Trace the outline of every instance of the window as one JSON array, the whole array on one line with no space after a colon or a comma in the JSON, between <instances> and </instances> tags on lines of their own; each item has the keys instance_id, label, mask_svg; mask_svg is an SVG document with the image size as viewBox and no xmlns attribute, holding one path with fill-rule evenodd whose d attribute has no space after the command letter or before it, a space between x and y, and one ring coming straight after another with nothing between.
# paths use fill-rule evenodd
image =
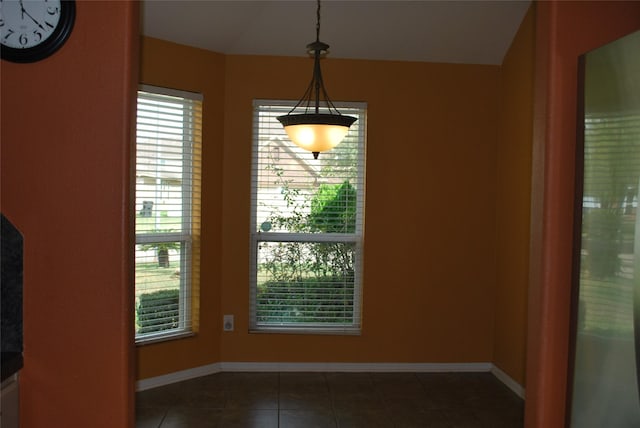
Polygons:
<instances>
[{"instance_id":1,"label":"window","mask_svg":"<svg viewBox=\"0 0 640 428\"><path fill-rule=\"evenodd\" d=\"M189 334L193 331L192 295L199 278L198 258L200 222L201 130L202 97L198 94L147 86L142 86L138 93L137 112L135 213L135 298L136 342L151 341Z\"/></svg>"},{"instance_id":2,"label":"window","mask_svg":"<svg viewBox=\"0 0 640 428\"><path fill-rule=\"evenodd\" d=\"M634 321L633 299L635 259L634 254L637 250L637 212L640 171L640 113L633 111L616 113L586 112L584 120L583 178L580 283L580 319L579 328L581 333L610 335L619 337L632 333Z\"/></svg>"},{"instance_id":3,"label":"window","mask_svg":"<svg viewBox=\"0 0 640 428\"><path fill-rule=\"evenodd\" d=\"M321 153L316 161L312 154L297 147L287 139L286 133L275 117L288 113L294 102L255 100L254 105L251 240L251 331L302 332L356 334L360 331L360 308L364 207L364 186L366 107L363 103L337 105L341 113L355 116L359 119L351 128L344 141L331 151Z\"/></svg>"}]
</instances>

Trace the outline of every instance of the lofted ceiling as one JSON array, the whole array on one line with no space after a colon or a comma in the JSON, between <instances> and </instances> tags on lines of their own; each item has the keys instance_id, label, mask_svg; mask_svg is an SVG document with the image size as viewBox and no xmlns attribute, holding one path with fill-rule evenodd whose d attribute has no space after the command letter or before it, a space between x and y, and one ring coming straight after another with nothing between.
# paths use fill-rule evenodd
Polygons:
<instances>
[{"instance_id":1,"label":"lofted ceiling","mask_svg":"<svg viewBox=\"0 0 640 428\"><path fill-rule=\"evenodd\" d=\"M331 45L330 56L336 58L481 64L500 64L530 4L530 0L475 1L323 0L321 4L321 27L320 40ZM144 0L142 4L142 31L145 35L226 54L251 55L306 56L306 44L315 40L316 18L316 4L315 0L279 1L264 0L250 1L241 0L225 1Z\"/></svg>"}]
</instances>

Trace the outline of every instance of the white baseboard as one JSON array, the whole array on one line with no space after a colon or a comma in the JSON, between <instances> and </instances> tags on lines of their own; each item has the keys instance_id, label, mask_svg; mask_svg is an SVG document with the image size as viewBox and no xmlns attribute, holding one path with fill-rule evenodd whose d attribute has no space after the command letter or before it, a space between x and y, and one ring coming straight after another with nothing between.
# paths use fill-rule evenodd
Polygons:
<instances>
[{"instance_id":1,"label":"white baseboard","mask_svg":"<svg viewBox=\"0 0 640 428\"><path fill-rule=\"evenodd\" d=\"M136 390L141 391L220 372L487 372L492 371L494 366L490 363L324 363L258 362L221 362L198 367L140 380L136 382Z\"/></svg>"},{"instance_id":2,"label":"white baseboard","mask_svg":"<svg viewBox=\"0 0 640 428\"><path fill-rule=\"evenodd\" d=\"M492 364L491 373L499 380L508 387L515 393L524 400L525 398L525 390L522 386L503 371L496 366Z\"/></svg>"},{"instance_id":3,"label":"white baseboard","mask_svg":"<svg viewBox=\"0 0 640 428\"><path fill-rule=\"evenodd\" d=\"M208 375L220 372L220 363L216 363L207 365L170 373L165 375L143 379L136 382L136 390L141 391L167 385L174 383Z\"/></svg>"},{"instance_id":4,"label":"white baseboard","mask_svg":"<svg viewBox=\"0 0 640 428\"><path fill-rule=\"evenodd\" d=\"M490 371L492 365L489 363L285 363L263 363L251 362L247 363L223 362L221 365L221 371L230 372L348 372L477 372Z\"/></svg>"},{"instance_id":5,"label":"white baseboard","mask_svg":"<svg viewBox=\"0 0 640 428\"><path fill-rule=\"evenodd\" d=\"M159 376L140 380L136 382L136 390L141 391L221 372L423 372L490 372L521 398L525 399L525 389L508 375L500 369L491 363L343 363L319 363L253 362L220 362L188 369Z\"/></svg>"}]
</instances>

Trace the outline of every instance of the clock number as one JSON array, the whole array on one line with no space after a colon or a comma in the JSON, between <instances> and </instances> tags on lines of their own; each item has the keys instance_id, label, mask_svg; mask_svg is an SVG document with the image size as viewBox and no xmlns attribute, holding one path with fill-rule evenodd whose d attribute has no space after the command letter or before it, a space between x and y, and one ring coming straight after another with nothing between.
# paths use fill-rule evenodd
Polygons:
<instances>
[{"instance_id":1,"label":"clock number","mask_svg":"<svg viewBox=\"0 0 640 428\"><path fill-rule=\"evenodd\" d=\"M20 35L19 39L19 43L24 46L25 45L28 43L28 37L24 33Z\"/></svg>"},{"instance_id":2,"label":"clock number","mask_svg":"<svg viewBox=\"0 0 640 428\"><path fill-rule=\"evenodd\" d=\"M54 15L59 13L59 8L57 7L53 7L51 6L47 8L47 13L50 15Z\"/></svg>"},{"instance_id":3,"label":"clock number","mask_svg":"<svg viewBox=\"0 0 640 428\"><path fill-rule=\"evenodd\" d=\"M14 30L10 29L8 29L7 32L7 34L3 37L6 41L13 33L14 35Z\"/></svg>"},{"instance_id":4,"label":"clock number","mask_svg":"<svg viewBox=\"0 0 640 428\"><path fill-rule=\"evenodd\" d=\"M37 40L38 42L42 40L43 36L41 32L38 30L34 30L33 33L36 37L37 35Z\"/></svg>"},{"instance_id":5,"label":"clock number","mask_svg":"<svg viewBox=\"0 0 640 428\"><path fill-rule=\"evenodd\" d=\"M0 17L0 27L3 27L4 25L4 19Z\"/></svg>"}]
</instances>

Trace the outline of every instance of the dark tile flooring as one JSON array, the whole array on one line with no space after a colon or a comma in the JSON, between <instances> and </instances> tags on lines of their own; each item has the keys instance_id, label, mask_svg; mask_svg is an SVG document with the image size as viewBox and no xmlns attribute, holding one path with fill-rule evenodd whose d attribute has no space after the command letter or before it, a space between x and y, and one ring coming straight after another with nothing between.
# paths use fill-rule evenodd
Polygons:
<instances>
[{"instance_id":1,"label":"dark tile flooring","mask_svg":"<svg viewBox=\"0 0 640 428\"><path fill-rule=\"evenodd\" d=\"M523 426L524 401L489 373L231 373L225 372L177 383L137 393L137 428L215 427L268 428L274 427L287 428L399 427L516 428Z\"/></svg>"}]
</instances>

